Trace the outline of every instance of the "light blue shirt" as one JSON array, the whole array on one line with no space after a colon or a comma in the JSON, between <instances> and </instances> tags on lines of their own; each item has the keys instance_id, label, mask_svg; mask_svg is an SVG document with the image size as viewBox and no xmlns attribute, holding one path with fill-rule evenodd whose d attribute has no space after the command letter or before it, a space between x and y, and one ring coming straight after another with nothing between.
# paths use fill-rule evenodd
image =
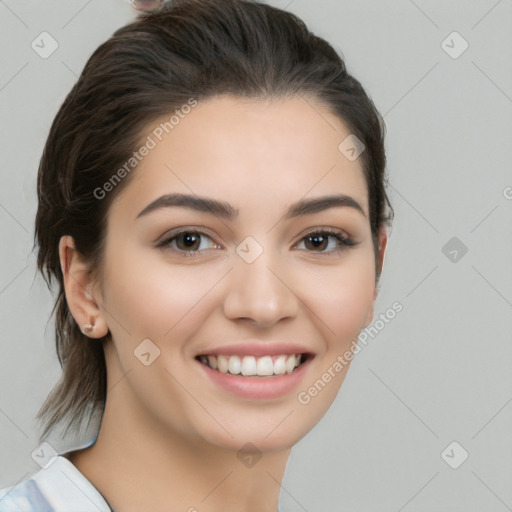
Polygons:
<instances>
[{"instance_id":1,"label":"light blue shirt","mask_svg":"<svg viewBox=\"0 0 512 512\"><path fill-rule=\"evenodd\" d=\"M31 476L16 485L9 487L0 490L0 512L102 512L112 512L107 502L99 492L83 474L67 459L61 455L55 455L47 462L44 467ZM93 444L94 440L86 445Z\"/></svg>"}]
</instances>

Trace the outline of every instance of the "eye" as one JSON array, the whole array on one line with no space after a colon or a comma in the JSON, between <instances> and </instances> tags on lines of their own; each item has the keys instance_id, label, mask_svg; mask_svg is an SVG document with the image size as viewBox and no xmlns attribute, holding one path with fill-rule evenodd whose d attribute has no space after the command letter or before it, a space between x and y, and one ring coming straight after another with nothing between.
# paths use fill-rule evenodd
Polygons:
<instances>
[{"instance_id":1,"label":"eye","mask_svg":"<svg viewBox=\"0 0 512 512\"><path fill-rule=\"evenodd\" d=\"M301 241L305 241L305 245L313 248L313 251L308 252L317 252L320 254L327 254L338 253L358 244L345 235L342 231L324 228L324 229L313 231L307 234ZM335 242L329 243L330 238ZM331 250L323 250L328 248L331 247Z\"/></svg>"},{"instance_id":2,"label":"eye","mask_svg":"<svg viewBox=\"0 0 512 512\"><path fill-rule=\"evenodd\" d=\"M177 253L181 256L192 257L208 249L208 244L206 240L213 242L212 238L206 232L196 229L185 228L170 233L157 243L156 247L171 251ZM342 231L324 228L309 233L300 241L305 243L307 251L326 255L338 253L358 244L345 235ZM220 248L220 246L214 244L214 248Z\"/></svg>"},{"instance_id":3,"label":"eye","mask_svg":"<svg viewBox=\"0 0 512 512\"><path fill-rule=\"evenodd\" d=\"M194 229L183 229L180 231L176 231L167 236L161 241L157 243L157 248L169 249L184 256L195 256L196 253L206 250L208 243L201 243L206 239L212 241L212 238L202 231Z\"/></svg>"}]
</instances>

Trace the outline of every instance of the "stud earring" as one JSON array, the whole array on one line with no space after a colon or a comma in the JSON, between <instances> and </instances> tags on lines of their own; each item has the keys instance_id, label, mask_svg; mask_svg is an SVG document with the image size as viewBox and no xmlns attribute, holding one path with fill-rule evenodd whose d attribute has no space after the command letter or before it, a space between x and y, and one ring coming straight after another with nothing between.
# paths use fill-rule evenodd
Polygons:
<instances>
[{"instance_id":1,"label":"stud earring","mask_svg":"<svg viewBox=\"0 0 512 512\"><path fill-rule=\"evenodd\" d=\"M87 336L93 331L94 327L92 324L86 324L81 330L82 333Z\"/></svg>"}]
</instances>

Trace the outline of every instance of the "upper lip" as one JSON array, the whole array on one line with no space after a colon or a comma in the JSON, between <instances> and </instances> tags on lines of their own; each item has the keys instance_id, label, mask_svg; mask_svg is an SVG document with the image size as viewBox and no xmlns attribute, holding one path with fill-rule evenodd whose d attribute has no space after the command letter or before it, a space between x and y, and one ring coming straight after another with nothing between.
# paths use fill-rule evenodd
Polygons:
<instances>
[{"instance_id":1,"label":"upper lip","mask_svg":"<svg viewBox=\"0 0 512 512\"><path fill-rule=\"evenodd\" d=\"M221 355L232 356L230 355L247 356L252 355L257 357L267 355L271 356L293 354L312 354L313 352L306 346L295 343L271 341L254 341L240 341L223 345L218 347L211 348L207 348L196 354L196 357L202 355Z\"/></svg>"}]
</instances>

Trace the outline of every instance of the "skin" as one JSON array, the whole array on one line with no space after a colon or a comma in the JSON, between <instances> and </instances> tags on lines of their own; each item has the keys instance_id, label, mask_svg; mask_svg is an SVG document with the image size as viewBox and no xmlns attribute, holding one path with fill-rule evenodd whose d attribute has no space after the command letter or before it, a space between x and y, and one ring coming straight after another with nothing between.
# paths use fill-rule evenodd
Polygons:
<instances>
[{"instance_id":1,"label":"skin","mask_svg":"<svg viewBox=\"0 0 512 512\"><path fill-rule=\"evenodd\" d=\"M95 445L67 456L117 511L276 512L285 467L292 446L314 427L332 404L348 370L348 365L306 405L298 402L296 394L309 388L350 346L363 328L372 322L377 294L374 254L368 212L368 195L360 160L349 161L337 148L350 133L342 121L319 103L296 97L272 101L252 100L223 96L199 103L143 160L109 211L102 278L93 283L71 237L61 238L60 253L68 305L78 325L94 324L90 337L98 339L111 332L104 345L108 377L106 407ZM315 356L299 386L283 397L265 400L246 400L216 386L204 373L193 356L224 344L249 339L303 342ZM209 213L178 207L162 208L136 218L146 206L161 195L175 192L205 196L226 202L240 210L239 218L232 222ZM350 196L362 206L363 214L351 207L338 207L284 221L280 218L292 202L337 193ZM165 248L155 248L157 240L177 227L208 229L195 256L188 258L177 253L191 249L177 239ZM358 243L335 252L336 238L315 246L304 237L311 231L318 233L323 228L337 228ZM263 253L249 265L234 250L249 235L263 247ZM146 367L133 354L143 339L149 339L161 350L160 356ZM239 449L250 441L263 455L253 467L246 467L237 456ZM382 267L387 238L384 229L379 233L380 255L378 264Z\"/></svg>"}]
</instances>

